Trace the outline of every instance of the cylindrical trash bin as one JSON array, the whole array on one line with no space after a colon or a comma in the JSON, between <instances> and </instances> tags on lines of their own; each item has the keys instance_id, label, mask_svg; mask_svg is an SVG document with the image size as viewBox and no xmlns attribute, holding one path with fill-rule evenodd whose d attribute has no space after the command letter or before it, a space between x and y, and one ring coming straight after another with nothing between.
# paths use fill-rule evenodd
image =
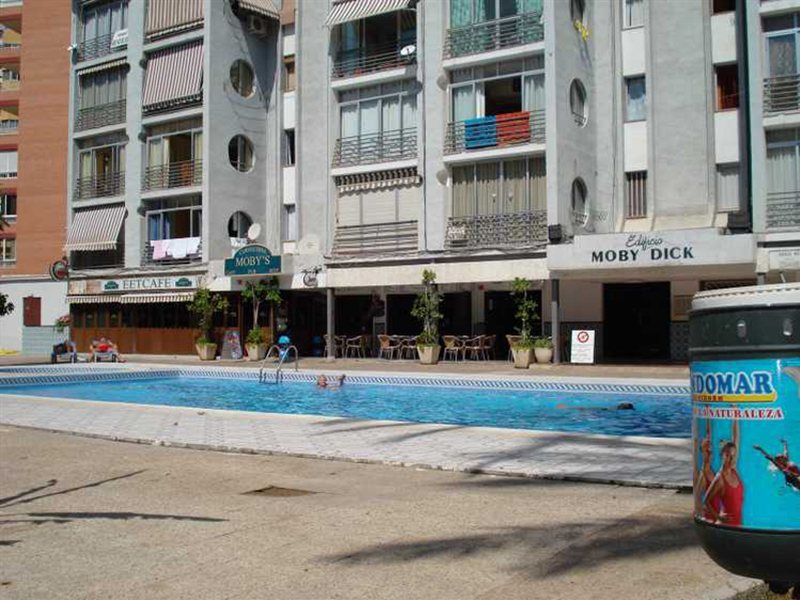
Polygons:
<instances>
[{"instance_id":1,"label":"cylindrical trash bin","mask_svg":"<svg viewBox=\"0 0 800 600\"><path fill-rule=\"evenodd\" d=\"M787 586L800 583L800 283L724 289L698 293L693 299L690 321L691 384L693 412L695 523L706 552L721 566L737 574Z\"/></svg>"}]
</instances>

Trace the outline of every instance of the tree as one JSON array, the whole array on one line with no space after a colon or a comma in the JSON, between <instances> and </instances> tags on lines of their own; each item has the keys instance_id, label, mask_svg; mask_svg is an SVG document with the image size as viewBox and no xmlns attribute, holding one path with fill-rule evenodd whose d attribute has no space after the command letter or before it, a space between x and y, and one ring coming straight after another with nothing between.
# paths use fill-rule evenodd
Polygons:
<instances>
[{"instance_id":1,"label":"tree","mask_svg":"<svg viewBox=\"0 0 800 600\"><path fill-rule=\"evenodd\" d=\"M264 343L263 334L260 328L258 319L260 306L265 301L272 307L281 303L282 298L277 277L273 277L266 280L262 279L254 282L248 281L242 291L242 297L251 302L253 311L253 327L247 335L247 343L252 344L259 344Z\"/></svg>"},{"instance_id":2,"label":"tree","mask_svg":"<svg viewBox=\"0 0 800 600\"><path fill-rule=\"evenodd\" d=\"M520 339L516 346L520 348L533 348L533 340L531 334L532 321L539 317L536 313L537 303L527 295L530 290L530 283L527 279L516 277L512 285L512 293L517 309L515 316L519 323L518 331L520 335Z\"/></svg>"},{"instance_id":3,"label":"tree","mask_svg":"<svg viewBox=\"0 0 800 600\"><path fill-rule=\"evenodd\" d=\"M14 304L8 301L8 296L0 291L0 317L10 314L14 311Z\"/></svg>"},{"instance_id":4,"label":"tree","mask_svg":"<svg viewBox=\"0 0 800 600\"><path fill-rule=\"evenodd\" d=\"M187 305L188 310L195 315L197 321L197 325L200 335L197 340L197 344L201 345L210 344L214 344L211 340L211 331L213 324L213 317L216 312L228 309L228 300L219 294L212 293L206 288L201 288L196 291L194 298Z\"/></svg>"},{"instance_id":5,"label":"tree","mask_svg":"<svg viewBox=\"0 0 800 600\"><path fill-rule=\"evenodd\" d=\"M416 298L410 314L421 321L423 325L423 331L418 337L417 345L428 346L437 345L439 337L438 332L438 324L443 315L439 311L439 306L443 295L439 293L435 282L436 276L434 271L427 269L423 271L422 285L423 283L423 290Z\"/></svg>"}]
</instances>

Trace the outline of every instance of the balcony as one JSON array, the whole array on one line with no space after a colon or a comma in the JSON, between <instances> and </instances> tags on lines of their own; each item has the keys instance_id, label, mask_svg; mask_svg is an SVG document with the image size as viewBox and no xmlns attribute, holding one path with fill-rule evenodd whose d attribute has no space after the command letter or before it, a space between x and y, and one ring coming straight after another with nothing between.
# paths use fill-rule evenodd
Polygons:
<instances>
[{"instance_id":1,"label":"balcony","mask_svg":"<svg viewBox=\"0 0 800 600\"><path fill-rule=\"evenodd\" d=\"M404 68L416 64L416 51L404 55L400 53L405 47L416 46L416 41L402 42L398 40L385 44L340 52L335 58L332 71L332 79L337 79L360 76L393 69Z\"/></svg>"},{"instance_id":2,"label":"balcony","mask_svg":"<svg viewBox=\"0 0 800 600\"><path fill-rule=\"evenodd\" d=\"M800 230L800 191L793 191L791 192L777 192L767 193L766 214L766 228L771 231L790 230Z\"/></svg>"},{"instance_id":3,"label":"balcony","mask_svg":"<svg viewBox=\"0 0 800 600\"><path fill-rule=\"evenodd\" d=\"M509 113L448 123L445 135L444 154L454 154L476 150L490 150L523 144L544 143L545 139L545 111L540 109L535 111Z\"/></svg>"},{"instance_id":4,"label":"balcony","mask_svg":"<svg viewBox=\"0 0 800 600\"><path fill-rule=\"evenodd\" d=\"M542 23L542 15L540 11L536 11L499 19L448 29L444 45L444 58L448 59L505 49L517 46L539 42L544 39L544 27Z\"/></svg>"},{"instance_id":5,"label":"balcony","mask_svg":"<svg viewBox=\"0 0 800 600\"><path fill-rule=\"evenodd\" d=\"M334 150L333 167L345 167L381 163L416 158L417 154L417 131L414 127L406 129L389 131L342 138L338 139Z\"/></svg>"},{"instance_id":6,"label":"balcony","mask_svg":"<svg viewBox=\"0 0 800 600\"><path fill-rule=\"evenodd\" d=\"M337 227L336 229L332 253L338 257L352 257L383 254L391 254L416 252L418 248L418 234L417 221L408 221Z\"/></svg>"},{"instance_id":7,"label":"balcony","mask_svg":"<svg viewBox=\"0 0 800 600\"><path fill-rule=\"evenodd\" d=\"M800 74L776 77L764 79L764 87L763 92L764 96L763 109L765 115L796 111L800 108Z\"/></svg>"},{"instance_id":8,"label":"balcony","mask_svg":"<svg viewBox=\"0 0 800 600\"><path fill-rule=\"evenodd\" d=\"M127 36L119 35L123 32L127 34L127 30L121 30L113 34L109 34L90 39L80 43L77 48L77 57L79 61L84 61L105 56L113 52L121 51L127 47Z\"/></svg>"},{"instance_id":9,"label":"balcony","mask_svg":"<svg viewBox=\"0 0 800 600\"><path fill-rule=\"evenodd\" d=\"M16 134L18 132L19 124L19 120L4 120L0 122L0 135Z\"/></svg>"},{"instance_id":10,"label":"balcony","mask_svg":"<svg viewBox=\"0 0 800 600\"><path fill-rule=\"evenodd\" d=\"M96 198L120 196L125 192L125 172L114 172L99 176L79 178L76 182L74 194L75 199L82 200L86 200Z\"/></svg>"},{"instance_id":11,"label":"balcony","mask_svg":"<svg viewBox=\"0 0 800 600\"><path fill-rule=\"evenodd\" d=\"M546 211L533 211L508 214L452 217L448 220L446 235L446 249L464 249L519 248L544 247L547 243L547 218Z\"/></svg>"},{"instance_id":12,"label":"balcony","mask_svg":"<svg viewBox=\"0 0 800 600\"><path fill-rule=\"evenodd\" d=\"M178 238L162 240L151 240L144 245L142 255L142 264L165 266L194 264L202 261L202 246L199 236L189 238Z\"/></svg>"},{"instance_id":13,"label":"balcony","mask_svg":"<svg viewBox=\"0 0 800 600\"><path fill-rule=\"evenodd\" d=\"M148 191L202 185L202 159L174 162L145 168L142 183L142 191Z\"/></svg>"},{"instance_id":14,"label":"balcony","mask_svg":"<svg viewBox=\"0 0 800 600\"><path fill-rule=\"evenodd\" d=\"M75 124L75 131L81 131L114 125L124 123L126 119L126 100L120 100L115 102L82 109L78 111Z\"/></svg>"}]
</instances>

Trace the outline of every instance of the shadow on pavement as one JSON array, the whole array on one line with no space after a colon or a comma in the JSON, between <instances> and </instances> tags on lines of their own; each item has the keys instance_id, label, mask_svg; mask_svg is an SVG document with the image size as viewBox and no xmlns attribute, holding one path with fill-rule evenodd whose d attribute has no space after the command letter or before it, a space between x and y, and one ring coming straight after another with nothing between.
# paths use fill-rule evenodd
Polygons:
<instances>
[{"instance_id":1,"label":"shadow on pavement","mask_svg":"<svg viewBox=\"0 0 800 600\"><path fill-rule=\"evenodd\" d=\"M138 475L146 471L143 469L126 474L67 489L40 495L28 498L23 497L56 484L57 480L50 480L47 485L32 489L0 500L0 508L6 508L17 505L29 503L43 498L66 494L81 490L100 486L107 483L124 479Z\"/></svg>"},{"instance_id":2,"label":"shadow on pavement","mask_svg":"<svg viewBox=\"0 0 800 600\"><path fill-rule=\"evenodd\" d=\"M34 513L27 513L28 516L38 518L46 518L63 519L68 521L76 519L100 519L123 520L137 519L148 520L168 520L185 521L208 522L226 522L227 519L208 517L200 517L183 515L148 513L120 512L38 512Z\"/></svg>"}]
</instances>

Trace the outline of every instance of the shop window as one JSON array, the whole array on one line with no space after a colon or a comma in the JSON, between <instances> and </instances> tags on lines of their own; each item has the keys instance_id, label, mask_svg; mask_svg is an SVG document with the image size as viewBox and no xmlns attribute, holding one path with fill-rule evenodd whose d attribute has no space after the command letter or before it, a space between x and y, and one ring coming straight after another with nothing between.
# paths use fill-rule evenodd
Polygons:
<instances>
[{"instance_id":1,"label":"shop window","mask_svg":"<svg viewBox=\"0 0 800 600\"><path fill-rule=\"evenodd\" d=\"M295 59L294 55L289 57L285 57L283 61L283 92L293 92L296 88L296 76Z\"/></svg>"},{"instance_id":2,"label":"shop window","mask_svg":"<svg viewBox=\"0 0 800 600\"><path fill-rule=\"evenodd\" d=\"M85 313L85 328L89 329L95 327L97 322L96 314L93 308L88 308Z\"/></svg>"},{"instance_id":3,"label":"shop window","mask_svg":"<svg viewBox=\"0 0 800 600\"><path fill-rule=\"evenodd\" d=\"M236 211L229 219L227 227L229 237L243 239L247 237L248 230L253 223L252 219L245 213L241 211Z\"/></svg>"},{"instance_id":4,"label":"shop window","mask_svg":"<svg viewBox=\"0 0 800 600\"><path fill-rule=\"evenodd\" d=\"M712 0L712 13L716 14L735 11L736 4L736 0Z\"/></svg>"},{"instance_id":5,"label":"shop window","mask_svg":"<svg viewBox=\"0 0 800 600\"><path fill-rule=\"evenodd\" d=\"M570 108L576 123L580 126L585 126L588 119L587 114L586 91L581 81L575 78L570 85L570 93L569 98L570 104Z\"/></svg>"},{"instance_id":6,"label":"shop window","mask_svg":"<svg viewBox=\"0 0 800 600\"><path fill-rule=\"evenodd\" d=\"M108 321L108 306L99 306L97 313L97 328L103 328L107 327Z\"/></svg>"},{"instance_id":7,"label":"shop window","mask_svg":"<svg viewBox=\"0 0 800 600\"><path fill-rule=\"evenodd\" d=\"M252 170L254 162L253 146L251 141L246 137L242 135L236 135L230 141L228 147L228 152L230 164L239 172L248 172Z\"/></svg>"},{"instance_id":8,"label":"shop window","mask_svg":"<svg viewBox=\"0 0 800 600\"><path fill-rule=\"evenodd\" d=\"M120 307L116 305L111 305L109 308L109 328L116 328L120 327L121 322L120 315Z\"/></svg>"},{"instance_id":9,"label":"shop window","mask_svg":"<svg viewBox=\"0 0 800 600\"><path fill-rule=\"evenodd\" d=\"M739 107L738 72L738 67L735 63L730 65L721 65L715 67L716 90L716 110L720 111L724 110L735 109Z\"/></svg>"},{"instance_id":10,"label":"shop window","mask_svg":"<svg viewBox=\"0 0 800 600\"><path fill-rule=\"evenodd\" d=\"M237 59L232 65L230 71L230 77L231 83L236 92L241 96L247 98L251 97L254 92L254 74L251 66L245 60Z\"/></svg>"},{"instance_id":11,"label":"shop window","mask_svg":"<svg viewBox=\"0 0 800 600\"><path fill-rule=\"evenodd\" d=\"M625 174L625 186L626 218L641 218L647 216L646 188L647 180L647 171L640 171L636 172L630 172Z\"/></svg>"},{"instance_id":12,"label":"shop window","mask_svg":"<svg viewBox=\"0 0 800 600\"><path fill-rule=\"evenodd\" d=\"M81 307L73 307L71 314L72 324L71 323L72 328L83 328L84 324L84 312Z\"/></svg>"},{"instance_id":13,"label":"shop window","mask_svg":"<svg viewBox=\"0 0 800 600\"><path fill-rule=\"evenodd\" d=\"M626 105L625 108L625 122L646 120L647 105L646 98L646 84L644 76L625 78Z\"/></svg>"}]
</instances>

